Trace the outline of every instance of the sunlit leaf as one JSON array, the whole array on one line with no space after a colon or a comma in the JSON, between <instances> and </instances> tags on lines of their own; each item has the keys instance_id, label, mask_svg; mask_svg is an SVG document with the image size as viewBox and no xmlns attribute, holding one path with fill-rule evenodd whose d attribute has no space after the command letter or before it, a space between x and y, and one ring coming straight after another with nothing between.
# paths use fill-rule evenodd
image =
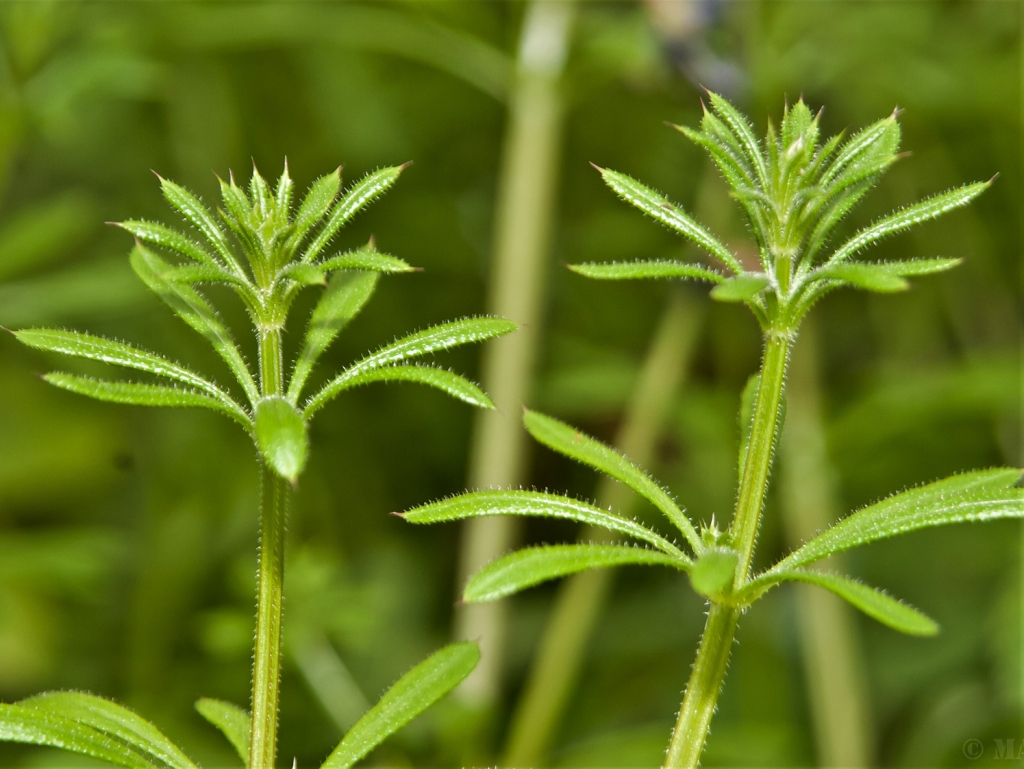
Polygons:
<instances>
[{"instance_id":1,"label":"sunlit leaf","mask_svg":"<svg viewBox=\"0 0 1024 769\"><path fill-rule=\"evenodd\" d=\"M646 542L671 555L685 559L685 555L669 541L638 523L576 499L539 492L504 490L488 490L468 493L422 505L399 515L411 523L435 523L487 516L502 515L546 517L569 520L601 527Z\"/></svg>"},{"instance_id":2,"label":"sunlit leaf","mask_svg":"<svg viewBox=\"0 0 1024 769\"><path fill-rule=\"evenodd\" d=\"M845 550L870 542L923 528L954 523L1024 517L1024 490L1012 487L1021 476L1020 470L999 468L966 473L902 492L853 513L807 543L773 567L769 572L788 571Z\"/></svg>"},{"instance_id":3,"label":"sunlit leaf","mask_svg":"<svg viewBox=\"0 0 1024 769\"><path fill-rule=\"evenodd\" d=\"M748 120L725 99L717 94L709 91L708 94L714 109L727 125L738 139L746 160L756 172L762 187L767 188L767 171L763 155L753 129Z\"/></svg>"},{"instance_id":4,"label":"sunlit leaf","mask_svg":"<svg viewBox=\"0 0 1024 769\"><path fill-rule=\"evenodd\" d=\"M195 704L196 710L210 723L219 729L233 746L244 764L248 762L250 734L250 715L243 709L233 704L220 700L209 698L201 698Z\"/></svg>"},{"instance_id":5,"label":"sunlit leaf","mask_svg":"<svg viewBox=\"0 0 1024 769\"><path fill-rule=\"evenodd\" d=\"M440 390L455 398L474 406L485 408L494 408L493 402L476 384L453 372L433 366L413 365L395 365L360 372L336 381L335 395L351 388L376 382L384 382L399 381L423 384ZM308 406L304 413L307 418L312 414Z\"/></svg>"},{"instance_id":6,"label":"sunlit leaf","mask_svg":"<svg viewBox=\"0 0 1024 769\"><path fill-rule=\"evenodd\" d=\"M947 271L961 264L963 260L959 258L924 258L878 263L877 264L884 266L891 274L901 276L916 276L927 275Z\"/></svg>"},{"instance_id":7,"label":"sunlit leaf","mask_svg":"<svg viewBox=\"0 0 1024 769\"><path fill-rule=\"evenodd\" d=\"M338 393L346 388L346 382L370 370L387 366L406 360L461 345L497 337L514 331L519 325L502 318L488 317L474 317L446 323L417 332L382 348L351 366L328 383L307 402L305 409L307 417L314 413Z\"/></svg>"},{"instance_id":8,"label":"sunlit leaf","mask_svg":"<svg viewBox=\"0 0 1024 769\"><path fill-rule=\"evenodd\" d=\"M459 642L441 649L400 678L368 712L356 723L322 765L322 769L347 769L368 754L384 740L428 708L466 678L475 667L480 657L479 649L474 642Z\"/></svg>"},{"instance_id":9,"label":"sunlit leaf","mask_svg":"<svg viewBox=\"0 0 1024 769\"><path fill-rule=\"evenodd\" d=\"M612 189L623 199L692 241L720 260L736 273L742 272L742 267L729 250L708 231L694 221L691 217L658 193L626 175L606 169L599 169L606 183Z\"/></svg>"},{"instance_id":10,"label":"sunlit leaf","mask_svg":"<svg viewBox=\"0 0 1024 769\"><path fill-rule=\"evenodd\" d=\"M343 270L365 270L384 273L398 273L414 271L414 268L402 260L375 250L371 244L362 248L335 255L317 263L318 267L324 271Z\"/></svg>"},{"instance_id":11,"label":"sunlit leaf","mask_svg":"<svg viewBox=\"0 0 1024 769\"><path fill-rule=\"evenodd\" d=\"M304 467L308 448L308 437L305 421L300 413L285 399L279 396L271 396L262 399L257 404L255 414L255 429L258 446L265 461L276 473L294 483Z\"/></svg>"},{"instance_id":12,"label":"sunlit leaf","mask_svg":"<svg viewBox=\"0 0 1024 769\"><path fill-rule=\"evenodd\" d=\"M661 486L619 452L562 422L534 411L526 410L523 417L523 423L530 434L538 441L552 449L603 472L628 486L658 508L687 538L694 547L700 549L700 540L695 528L682 510Z\"/></svg>"},{"instance_id":13,"label":"sunlit leaf","mask_svg":"<svg viewBox=\"0 0 1024 769\"><path fill-rule=\"evenodd\" d=\"M597 263L585 263L568 265L569 269L581 275L592 278L610 280L675 278L689 278L720 283L724 278L718 272L680 261L664 260L648 260L646 261Z\"/></svg>"},{"instance_id":14,"label":"sunlit leaf","mask_svg":"<svg viewBox=\"0 0 1024 769\"><path fill-rule=\"evenodd\" d=\"M466 602L482 602L496 600L549 580L591 569L631 564L665 565L684 570L690 566L690 561L670 556L662 552L618 545L573 544L537 547L522 549L493 561L472 576L465 587L463 597Z\"/></svg>"},{"instance_id":15,"label":"sunlit leaf","mask_svg":"<svg viewBox=\"0 0 1024 769\"><path fill-rule=\"evenodd\" d=\"M142 241L165 248L202 264L216 264L216 260L205 251L199 244L170 228L158 223L134 220L119 222L118 226L126 230Z\"/></svg>"},{"instance_id":16,"label":"sunlit leaf","mask_svg":"<svg viewBox=\"0 0 1024 769\"><path fill-rule=\"evenodd\" d=\"M330 208L337 196L341 183L340 168L320 178L313 184L300 205L295 217L293 238L295 243L299 242L314 224L322 218Z\"/></svg>"},{"instance_id":17,"label":"sunlit leaf","mask_svg":"<svg viewBox=\"0 0 1024 769\"><path fill-rule=\"evenodd\" d=\"M166 200L213 245L226 265L230 267L238 274L242 273L240 266L232 253L225 234L214 218L197 197L179 185L159 176L162 190Z\"/></svg>"},{"instance_id":18,"label":"sunlit leaf","mask_svg":"<svg viewBox=\"0 0 1024 769\"><path fill-rule=\"evenodd\" d=\"M769 285L767 277L760 274L744 273L727 279L715 286L711 291L711 296L718 301L729 302L742 302L749 301Z\"/></svg>"}]
</instances>

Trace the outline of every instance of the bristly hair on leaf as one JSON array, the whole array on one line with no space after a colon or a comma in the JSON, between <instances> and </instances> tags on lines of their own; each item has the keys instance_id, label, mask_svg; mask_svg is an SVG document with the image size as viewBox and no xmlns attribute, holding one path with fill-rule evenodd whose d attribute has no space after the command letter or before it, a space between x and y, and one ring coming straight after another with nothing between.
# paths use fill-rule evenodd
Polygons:
<instances>
[{"instance_id":1,"label":"bristly hair on leaf","mask_svg":"<svg viewBox=\"0 0 1024 769\"><path fill-rule=\"evenodd\" d=\"M863 265L847 261L884 238L968 204L989 186L992 181L969 184L934 196L886 216L853 235L829 254L821 255L836 226L900 157L898 111L843 140L842 134L820 142L820 111L813 114L801 97L795 105L786 106L778 129L769 119L764 139L759 141L750 122L724 98L709 91L710 110L706 105L700 129L673 126L709 154L748 218L759 252L760 270L747 270L726 244L662 194L623 174L595 166L615 194L699 247L732 277L702 266L670 261L573 265L569 268L585 276L606 280L677 277L715 282L711 294L716 300L746 303L766 330L792 333L817 299L835 288L847 286L881 293L907 289L906 276L927 274L954 266L955 260L944 260L943 267L916 269L913 261Z\"/></svg>"}]
</instances>

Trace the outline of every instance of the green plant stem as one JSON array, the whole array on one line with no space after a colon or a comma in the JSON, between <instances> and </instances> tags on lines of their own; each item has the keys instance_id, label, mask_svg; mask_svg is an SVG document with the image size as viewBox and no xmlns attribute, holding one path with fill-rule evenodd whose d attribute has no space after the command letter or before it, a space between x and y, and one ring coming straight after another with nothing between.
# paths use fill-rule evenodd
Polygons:
<instances>
[{"instance_id":1,"label":"green plant stem","mask_svg":"<svg viewBox=\"0 0 1024 769\"><path fill-rule=\"evenodd\" d=\"M728 536L740 556L733 586L738 589L747 581L762 510L778 427L788 354L792 333L787 331L770 329L767 333L754 414L734 518ZM665 762L666 769L690 769L698 765L725 676L740 613L739 609L712 602L708 617Z\"/></svg>"},{"instance_id":2,"label":"green plant stem","mask_svg":"<svg viewBox=\"0 0 1024 769\"><path fill-rule=\"evenodd\" d=\"M276 756L276 740L280 671L284 565L287 497L290 492L290 483L261 462L262 477L261 531L257 583L257 610L252 685L249 769L273 769ZM283 385L280 329L260 329L259 350L262 396L280 395Z\"/></svg>"},{"instance_id":3,"label":"green plant stem","mask_svg":"<svg viewBox=\"0 0 1024 769\"><path fill-rule=\"evenodd\" d=\"M808 585L796 585L797 617L818 756L821 767L869 767L873 744L859 645L851 609L835 595ZM838 507L826 448L819 383L817 326L813 318L806 321L794 353L789 377L786 422L780 441L780 487L781 515L788 542L795 549L836 521ZM824 565L828 570L843 571L839 556L831 556Z\"/></svg>"},{"instance_id":4,"label":"green plant stem","mask_svg":"<svg viewBox=\"0 0 1024 769\"><path fill-rule=\"evenodd\" d=\"M504 753L503 764L507 766L536 766L545 755L580 673L586 647L612 582L614 570L596 569L573 576L560 586L522 694L517 702ZM641 467L650 463L664 417L684 376L699 328L701 309L682 289L672 293L628 404L615 445ZM597 504L629 517L638 500L634 492L607 476L602 476L596 495ZM584 541L614 541L607 530L588 526L580 537Z\"/></svg>"},{"instance_id":5,"label":"green plant stem","mask_svg":"<svg viewBox=\"0 0 1024 769\"><path fill-rule=\"evenodd\" d=\"M544 280L557 178L562 120L561 78L574 14L574 3L534 0L526 10L518 56L515 82L511 97L498 194L494 258L491 266L488 311L523 324L518 332L490 343L484 352L481 380L498 408L477 414L470 460L469 485L474 488L519 486L524 480L526 435L520 421L520 408L529 399L540 332ZM456 691L463 700L483 708L494 703L499 693L506 606L504 602L461 605L456 614L456 638L477 640L482 651L481 663ZM460 582L511 547L514 539L514 520L508 517L478 518L464 524L459 561Z\"/></svg>"}]
</instances>

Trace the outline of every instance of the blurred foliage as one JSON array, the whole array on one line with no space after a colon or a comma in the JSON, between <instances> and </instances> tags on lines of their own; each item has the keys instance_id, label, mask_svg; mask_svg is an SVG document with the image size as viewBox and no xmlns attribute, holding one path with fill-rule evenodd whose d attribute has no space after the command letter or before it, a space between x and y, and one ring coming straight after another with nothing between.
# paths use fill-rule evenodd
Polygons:
<instances>
[{"instance_id":1,"label":"blurred foliage","mask_svg":"<svg viewBox=\"0 0 1024 769\"><path fill-rule=\"evenodd\" d=\"M846 508L955 470L1021 462L1019 399L1020 17L1014 3L776 2L700 3L708 25L699 44L681 36L690 3L587 2L581 15L567 75L568 122L542 370L534 405L610 440L667 294L663 285L606 285L571 275L559 263L678 255L679 241L615 200L587 161L641 177L689 208L706 172L701 152L663 124L699 121L699 82L725 81L752 116L776 110L784 95L824 107L825 133L866 125L900 106L905 146L912 151L851 218L849 228L925 195L1000 172L996 185L971 208L883 244L877 257L967 256L965 265L896 297L837 293L819 309L831 457ZM404 330L483 309L505 90L522 10L519 3L72 3L36 0L0 4L0 325L69 325L166 351L203 370L220 371L132 276L126 237L101 222L163 215L153 169L211 198L218 174L245 173L251 158L273 174L284 154L300 187L342 162L348 179L380 166L415 160L399 187L345 235L355 247L379 230L378 246L426 270L387 281L327 362L338 366ZM257 478L244 436L215 415L124 408L93 402L47 387L34 376L48 361L3 337L0 353L0 694L6 701L48 688L86 688L135 706L207 766L233 763L226 744L191 708L199 695L247 701L255 565ZM281 757L313 765L332 748L350 716L447 639L454 597L455 527L413 528L387 514L463 488L470 412L436 393L396 386L356 391L324 413L313 434L318 444L291 514ZM858 553L850 568L928 611L944 628L936 640L908 639L861 618L881 766L960 766L967 739L1019 738L1019 526L998 524L922 533ZM661 758L704 614L682 577L637 570L618 582L552 758L560 766L655 766ZM711 303L694 370L666 425L655 472L700 519L726 515L732 502L739 393L759 354L758 330L742 308ZM708 766L806 766L814 756L789 592L780 589L746 618L705 760ZM455 765L471 725L454 703L445 701L376 754L380 762ZM517 692L552 592L542 587L512 601L508 706ZM534 483L589 495L595 479L588 471L538 447L533 460ZM66 756L4 746L4 764L67 765ZM766 560L783 552L777 517L769 510L759 549ZM719 223L739 246L749 237L724 194ZM571 535L551 522L526 529L529 542ZM460 370L473 371L475 351L447 354Z\"/></svg>"}]
</instances>

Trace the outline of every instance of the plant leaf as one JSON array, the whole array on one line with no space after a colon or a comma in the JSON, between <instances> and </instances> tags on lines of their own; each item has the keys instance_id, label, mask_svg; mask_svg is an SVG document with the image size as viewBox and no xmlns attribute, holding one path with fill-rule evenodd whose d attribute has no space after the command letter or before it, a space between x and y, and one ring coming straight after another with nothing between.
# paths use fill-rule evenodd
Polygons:
<instances>
[{"instance_id":1,"label":"plant leaf","mask_svg":"<svg viewBox=\"0 0 1024 769\"><path fill-rule=\"evenodd\" d=\"M625 484L654 505L684 534L696 551L701 549L700 537L690 520L665 490L647 474L631 462L622 454L565 423L537 412L526 410L523 416L523 423L527 430L536 440L554 450L600 471Z\"/></svg>"},{"instance_id":2,"label":"plant leaf","mask_svg":"<svg viewBox=\"0 0 1024 769\"><path fill-rule=\"evenodd\" d=\"M929 198L895 212L857 233L839 248L828 260L829 264L841 262L861 250L890 235L906 230L915 225L938 217L952 210L964 206L979 195L990 186L991 181L969 184Z\"/></svg>"},{"instance_id":3,"label":"plant leaf","mask_svg":"<svg viewBox=\"0 0 1024 769\"><path fill-rule=\"evenodd\" d=\"M166 263L146 248L137 244L131 253L130 259L133 268L146 285L164 301L182 320L207 339L227 365L243 388L251 403L255 403L259 396L258 390L245 362L229 333L205 299L190 286L167 279L166 274L170 268Z\"/></svg>"},{"instance_id":4,"label":"plant leaf","mask_svg":"<svg viewBox=\"0 0 1024 769\"><path fill-rule=\"evenodd\" d=\"M225 234L214 218L196 196L179 185L162 177L158 177L166 200L213 245L224 261L237 275L244 275L242 269L232 253Z\"/></svg>"},{"instance_id":5,"label":"plant leaf","mask_svg":"<svg viewBox=\"0 0 1024 769\"><path fill-rule=\"evenodd\" d=\"M959 258L926 258L922 259L912 259L889 262L873 263L884 267L892 274L900 276L914 276L927 275L947 271L961 264L963 260Z\"/></svg>"},{"instance_id":6,"label":"plant leaf","mask_svg":"<svg viewBox=\"0 0 1024 769\"><path fill-rule=\"evenodd\" d=\"M325 272L316 266L299 262L294 262L282 271L282 276L297 283L304 285L326 285L326 279Z\"/></svg>"},{"instance_id":7,"label":"plant leaf","mask_svg":"<svg viewBox=\"0 0 1024 769\"><path fill-rule=\"evenodd\" d=\"M384 168L366 175L349 189L333 207L323 227L317 234L303 255L302 261L309 262L316 258L331 239L355 214L389 189L397 180L405 166L396 166Z\"/></svg>"},{"instance_id":8,"label":"plant leaf","mask_svg":"<svg viewBox=\"0 0 1024 769\"><path fill-rule=\"evenodd\" d=\"M709 91L708 94L714 109L729 127L738 140L745 156L751 166L756 172L762 188L768 189L768 179L766 165L757 140L752 127L746 118L725 99L719 95Z\"/></svg>"},{"instance_id":9,"label":"plant leaf","mask_svg":"<svg viewBox=\"0 0 1024 769\"><path fill-rule=\"evenodd\" d=\"M685 559L685 554L663 537L633 521L576 499L539 492L508 490L488 490L468 493L419 506L399 515L410 523L433 523L496 515L535 516L571 520L600 527L641 540L675 557Z\"/></svg>"},{"instance_id":10,"label":"plant leaf","mask_svg":"<svg viewBox=\"0 0 1024 769\"><path fill-rule=\"evenodd\" d=\"M798 581L816 585L832 592L872 618L900 632L917 636L935 636L939 630L937 623L926 615L914 608L903 603L879 590L847 577L833 574L797 569L771 573L748 584L747 590L758 595L773 585L785 581Z\"/></svg>"},{"instance_id":11,"label":"plant leaf","mask_svg":"<svg viewBox=\"0 0 1024 769\"><path fill-rule=\"evenodd\" d=\"M745 302L750 300L769 285L768 278L764 275L752 273L743 273L727 279L715 286L710 292L711 298L725 302Z\"/></svg>"},{"instance_id":12,"label":"plant leaf","mask_svg":"<svg viewBox=\"0 0 1024 769\"><path fill-rule=\"evenodd\" d=\"M689 575L692 586L697 593L709 598L716 599L720 596L732 585L735 575L739 555L733 550L722 547L715 547L704 550L693 565Z\"/></svg>"},{"instance_id":13,"label":"plant leaf","mask_svg":"<svg viewBox=\"0 0 1024 769\"><path fill-rule=\"evenodd\" d=\"M399 679L369 711L356 723L322 765L322 769L348 769L386 739L428 708L462 681L475 668L480 656L478 646L472 642L460 642L445 647L429 657Z\"/></svg>"},{"instance_id":14,"label":"plant leaf","mask_svg":"<svg viewBox=\"0 0 1024 769\"><path fill-rule=\"evenodd\" d=\"M175 769L196 769L195 764L175 745L153 725L132 711L109 700L86 693L61 691L45 693L20 701L18 706L44 714L52 714L89 727L124 742L147 757L152 757Z\"/></svg>"},{"instance_id":15,"label":"plant leaf","mask_svg":"<svg viewBox=\"0 0 1024 769\"><path fill-rule=\"evenodd\" d=\"M173 251L198 263L220 267L222 266L197 243L170 228L158 223L136 220L130 220L116 224L140 240Z\"/></svg>"},{"instance_id":16,"label":"plant leaf","mask_svg":"<svg viewBox=\"0 0 1024 769\"><path fill-rule=\"evenodd\" d=\"M306 332L303 348L295 365L288 391L288 399L296 402L315 363L344 327L358 314L374 292L378 278L377 274L370 272L342 273L334 276L315 307Z\"/></svg>"},{"instance_id":17,"label":"plant leaf","mask_svg":"<svg viewBox=\"0 0 1024 769\"><path fill-rule=\"evenodd\" d=\"M341 174L339 168L315 181L301 203L295 217L292 245L293 247L300 242L312 226L326 214L337 196L341 183Z\"/></svg>"},{"instance_id":18,"label":"plant leaf","mask_svg":"<svg viewBox=\"0 0 1024 769\"><path fill-rule=\"evenodd\" d=\"M295 407L284 398L279 396L271 396L258 401L255 412L255 427L257 442L264 459L275 472L294 484L302 470L306 460L308 445L308 438L305 420Z\"/></svg>"},{"instance_id":19,"label":"plant leaf","mask_svg":"<svg viewBox=\"0 0 1024 769\"><path fill-rule=\"evenodd\" d=\"M376 251L370 244L359 249L348 251L328 258L316 265L324 271L343 270L364 270L385 273L399 273L416 271L416 270L404 261L393 256Z\"/></svg>"},{"instance_id":20,"label":"plant leaf","mask_svg":"<svg viewBox=\"0 0 1024 769\"><path fill-rule=\"evenodd\" d=\"M394 365L367 371L345 378L339 382L334 395L354 387L376 382L403 381L424 384L442 391L455 398L477 407L492 409L494 405L490 398L475 384L455 373L439 367L419 365ZM308 418L311 413L307 407L305 414Z\"/></svg>"},{"instance_id":21,"label":"plant leaf","mask_svg":"<svg viewBox=\"0 0 1024 769\"><path fill-rule=\"evenodd\" d=\"M895 274L883 264L857 263L840 263L823 267L815 272L815 276L825 279L838 280L856 287L872 291L888 293L902 291L909 288L909 283L903 278Z\"/></svg>"},{"instance_id":22,"label":"plant leaf","mask_svg":"<svg viewBox=\"0 0 1024 769\"><path fill-rule=\"evenodd\" d=\"M870 542L927 527L963 522L1024 517L1024 490L1010 487L1021 477L1021 471L1009 467L965 473L902 492L853 513L807 543L774 566L768 573L793 570L839 552Z\"/></svg>"},{"instance_id":23,"label":"plant leaf","mask_svg":"<svg viewBox=\"0 0 1024 769\"><path fill-rule=\"evenodd\" d=\"M244 410L232 401L230 407L221 401L199 392L171 386L102 380L60 372L44 374L44 379L51 384L66 390L102 401L125 404L160 407L198 407L211 409L229 416L248 430L252 429L252 422Z\"/></svg>"},{"instance_id":24,"label":"plant leaf","mask_svg":"<svg viewBox=\"0 0 1024 769\"><path fill-rule=\"evenodd\" d=\"M507 334L518 328L517 324L502 318L481 316L462 319L432 327L407 336L358 361L329 382L307 402L304 412L308 418L338 393L345 389L348 381L370 370L387 366L412 358L464 344L481 341Z\"/></svg>"},{"instance_id":25,"label":"plant leaf","mask_svg":"<svg viewBox=\"0 0 1024 769\"><path fill-rule=\"evenodd\" d=\"M730 251L707 230L697 223L691 217L658 193L626 175L606 169L598 169L607 185L623 199L692 241L720 260L736 273L742 272L742 267Z\"/></svg>"},{"instance_id":26,"label":"plant leaf","mask_svg":"<svg viewBox=\"0 0 1024 769\"><path fill-rule=\"evenodd\" d=\"M569 269L581 275L591 278L609 280L675 278L690 278L718 283L725 279L719 273L696 265L674 260L647 260L630 262L588 263L567 265Z\"/></svg>"},{"instance_id":27,"label":"plant leaf","mask_svg":"<svg viewBox=\"0 0 1024 769\"><path fill-rule=\"evenodd\" d=\"M248 759L250 736L250 714L236 705L220 700L209 698L201 698L195 704L195 709L210 723L220 730L232 745L244 763L248 764Z\"/></svg>"},{"instance_id":28,"label":"plant leaf","mask_svg":"<svg viewBox=\"0 0 1024 769\"><path fill-rule=\"evenodd\" d=\"M754 410L760 381L760 374L753 374L748 380L741 394L739 416L740 440L738 462L738 483L742 481L743 474L753 421Z\"/></svg>"},{"instance_id":29,"label":"plant leaf","mask_svg":"<svg viewBox=\"0 0 1024 769\"><path fill-rule=\"evenodd\" d=\"M468 602L482 602L496 600L549 580L591 569L630 564L660 564L683 570L689 569L691 563L658 551L619 545L571 544L525 548L494 560L471 577L464 590L463 599Z\"/></svg>"}]
</instances>

